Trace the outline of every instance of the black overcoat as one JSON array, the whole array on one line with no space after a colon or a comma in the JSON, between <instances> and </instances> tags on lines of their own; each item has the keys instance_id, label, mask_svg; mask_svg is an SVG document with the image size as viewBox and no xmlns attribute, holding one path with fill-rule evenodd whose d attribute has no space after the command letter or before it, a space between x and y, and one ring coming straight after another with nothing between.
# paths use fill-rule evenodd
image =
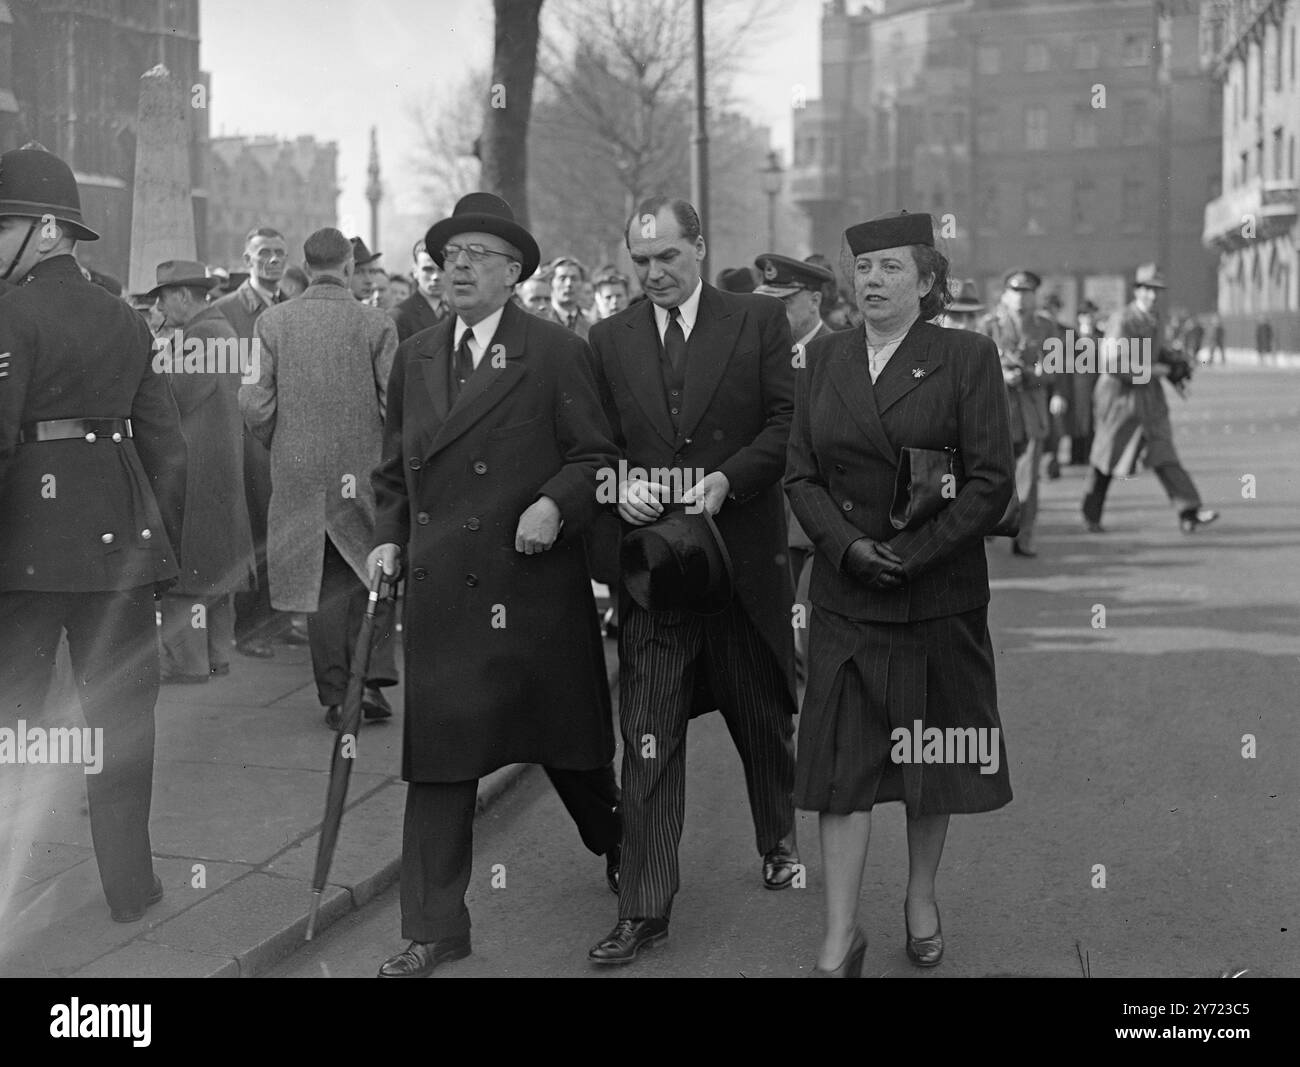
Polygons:
<instances>
[{"instance_id":1,"label":"black overcoat","mask_svg":"<svg viewBox=\"0 0 1300 1067\"><path fill-rule=\"evenodd\" d=\"M377 514L375 541L404 545L407 583L404 627L406 703L402 774L407 781L450 782L476 778L510 762L532 762L570 770L607 766L613 755L612 717L604 657L581 535L598 510L597 473L618 461L581 338L507 303L493 341L453 407L449 403L449 371L455 316L413 336L399 346L389 384L383 459L373 475ZM564 522L559 540L545 553L525 556L514 549L519 516L543 494L556 502Z\"/></svg>"}]
</instances>

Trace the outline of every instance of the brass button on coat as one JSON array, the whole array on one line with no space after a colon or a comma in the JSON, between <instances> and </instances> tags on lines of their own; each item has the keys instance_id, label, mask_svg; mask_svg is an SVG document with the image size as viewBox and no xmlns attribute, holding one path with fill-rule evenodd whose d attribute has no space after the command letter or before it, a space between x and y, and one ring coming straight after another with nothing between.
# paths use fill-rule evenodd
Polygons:
<instances>
[{"instance_id":1,"label":"brass button on coat","mask_svg":"<svg viewBox=\"0 0 1300 1067\"><path fill-rule=\"evenodd\" d=\"M475 474L479 475L483 475L487 473L488 469L486 462L479 460L480 461L475 461L472 468Z\"/></svg>"},{"instance_id":2,"label":"brass button on coat","mask_svg":"<svg viewBox=\"0 0 1300 1067\"><path fill-rule=\"evenodd\" d=\"M428 525L430 521L430 517L428 513L422 511L417 514L417 523L421 525Z\"/></svg>"}]
</instances>

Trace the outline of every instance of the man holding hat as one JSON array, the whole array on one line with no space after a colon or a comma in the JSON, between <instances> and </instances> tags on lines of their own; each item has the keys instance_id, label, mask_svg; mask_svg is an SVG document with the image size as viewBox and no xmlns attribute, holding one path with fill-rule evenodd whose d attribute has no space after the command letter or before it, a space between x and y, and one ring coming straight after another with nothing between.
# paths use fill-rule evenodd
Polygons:
<instances>
[{"instance_id":1,"label":"man holding hat","mask_svg":"<svg viewBox=\"0 0 1300 1067\"><path fill-rule=\"evenodd\" d=\"M1016 462L1016 484L1020 507L1019 532L1012 542L1012 555L1032 558L1038 554L1034 546L1041 456L1050 431L1050 415L1065 413L1066 404L1064 397L1050 396L1055 386L1055 375L1044 374L1042 367L1045 342L1056 333L1049 320L1035 313L1036 292L1042 279L1032 270L1016 268L1004 275L1004 290L998 306L980 322L979 330L993 339L998 348L1010 404L1012 440Z\"/></svg>"},{"instance_id":2,"label":"man holding hat","mask_svg":"<svg viewBox=\"0 0 1300 1067\"><path fill-rule=\"evenodd\" d=\"M176 581L185 485L185 443L168 383L154 370L152 338L145 321L122 301L83 277L74 258L75 243L99 238L82 220L77 186L68 164L36 145L0 154L0 279L17 284L0 299L0 722L9 727L41 718L61 635L65 630L84 717L90 729L102 729L102 768L86 776L92 838L104 890L114 921L134 922L163 895L162 883L153 872L149 826L159 671L154 602L155 587Z\"/></svg>"},{"instance_id":3,"label":"man holding hat","mask_svg":"<svg viewBox=\"0 0 1300 1067\"><path fill-rule=\"evenodd\" d=\"M677 485L630 479L620 489L617 512L630 527L652 524L674 504L705 510L712 517L735 567L735 594L716 615L701 615L687 601L647 608L634 597L624 568L619 634L620 725L625 739L622 784L625 837L617 924L587 955L596 965L628 964L646 946L667 937L672 902L679 886L678 846L685 814L685 740L698 680L702 678L727 722L744 766L763 884L774 891L789 887L795 875L793 721L796 712L791 615L793 593L787 558L787 529L780 487L793 402L792 338L781 304L769 297L720 291L704 283L699 272L706 250L696 209L684 200L655 195L641 202L624 227L629 254L647 300L593 326L590 338L606 408L630 469L667 470Z\"/></svg>"},{"instance_id":4,"label":"man holding hat","mask_svg":"<svg viewBox=\"0 0 1300 1067\"><path fill-rule=\"evenodd\" d=\"M834 273L826 267L771 253L757 257L755 264L762 280L753 292L782 300L795 344L797 366L806 358L806 349L811 340L834 333L823 321L821 311L827 283L834 283ZM808 593L814 546L786 503L790 568L795 587L795 602L802 606L802 617L793 628L796 654L796 670L803 677L807 654L809 606Z\"/></svg>"},{"instance_id":5,"label":"man holding hat","mask_svg":"<svg viewBox=\"0 0 1300 1067\"><path fill-rule=\"evenodd\" d=\"M189 459L181 549L182 571L179 583L162 597L162 683L203 683L229 672L234 633L233 593L247 589L256 568L244 487L242 420L237 399L241 377L256 368L241 365L239 336L209 295L221 283L199 262L165 261L156 268L157 285L144 296L155 300L165 328L158 340L168 358L168 382L178 406Z\"/></svg>"},{"instance_id":6,"label":"man holding hat","mask_svg":"<svg viewBox=\"0 0 1300 1067\"><path fill-rule=\"evenodd\" d=\"M618 453L603 415L585 340L563 327L530 314L510 300L516 284L538 269L538 244L501 198L481 191L466 196L426 234L425 246L443 272L454 315L399 346L391 378L382 462L373 473L378 515L370 568L406 572L406 714L401 773L408 783L401 874L402 934L411 944L381 965L380 978L415 978L470 953L470 918L463 899L470 879L477 779L502 766L517 762L542 764L591 852L605 856L609 887L617 892L620 828L613 768L612 713L603 652L583 541L584 530L599 511L598 478L615 470Z\"/></svg>"},{"instance_id":7,"label":"man holding hat","mask_svg":"<svg viewBox=\"0 0 1300 1067\"><path fill-rule=\"evenodd\" d=\"M1103 361L1103 373L1096 387L1094 436L1082 507L1085 528L1092 533L1104 533L1101 521L1105 500L1112 476L1129 477L1136 472L1139 458L1153 470L1178 514L1182 532L1190 534L1219 518L1219 512L1203 507L1200 495L1176 454L1162 378L1177 387L1191 375L1190 363L1162 348L1163 330L1158 311L1159 299L1167 286L1157 264L1143 264L1135 273L1133 301L1118 314L1108 336L1112 340L1125 339L1129 362ZM1135 365L1137 353L1146 358L1147 367Z\"/></svg>"}]
</instances>

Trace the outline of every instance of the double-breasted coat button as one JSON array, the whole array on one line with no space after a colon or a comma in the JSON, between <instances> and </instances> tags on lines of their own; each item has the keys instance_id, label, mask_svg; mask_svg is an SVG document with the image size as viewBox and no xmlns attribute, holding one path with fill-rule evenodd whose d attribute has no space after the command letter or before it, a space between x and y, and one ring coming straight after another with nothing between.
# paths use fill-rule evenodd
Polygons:
<instances>
[{"instance_id":1,"label":"double-breasted coat button","mask_svg":"<svg viewBox=\"0 0 1300 1067\"><path fill-rule=\"evenodd\" d=\"M152 536L151 529L146 528L141 531L141 538L148 541Z\"/></svg>"},{"instance_id":2,"label":"double-breasted coat button","mask_svg":"<svg viewBox=\"0 0 1300 1067\"><path fill-rule=\"evenodd\" d=\"M114 539L114 533L103 533L100 539L105 545L113 543Z\"/></svg>"},{"instance_id":3,"label":"double-breasted coat button","mask_svg":"<svg viewBox=\"0 0 1300 1067\"><path fill-rule=\"evenodd\" d=\"M481 525L480 520L476 517L472 517L466 521L465 526L469 531L478 531Z\"/></svg>"},{"instance_id":4,"label":"double-breasted coat button","mask_svg":"<svg viewBox=\"0 0 1300 1067\"><path fill-rule=\"evenodd\" d=\"M422 511L417 514L417 523L421 525L428 525L430 521L430 517L428 513Z\"/></svg>"},{"instance_id":5,"label":"double-breasted coat button","mask_svg":"<svg viewBox=\"0 0 1300 1067\"><path fill-rule=\"evenodd\" d=\"M408 465L410 469L417 471L421 469L422 464L418 457L412 457L409 461Z\"/></svg>"},{"instance_id":6,"label":"double-breasted coat button","mask_svg":"<svg viewBox=\"0 0 1300 1067\"><path fill-rule=\"evenodd\" d=\"M852 501L845 501L842 505L842 510L846 512L852 511L854 507Z\"/></svg>"},{"instance_id":7,"label":"double-breasted coat button","mask_svg":"<svg viewBox=\"0 0 1300 1067\"><path fill-rule=\"evenodd\" d=\"M472 469L476 475L483 475L487 473L488 469L486 462L480 460L474 462Z\"/></svg>"},{"instance_id":8,"label":"double-breasted coat button","mask_svg":"<svg viewBox=\"0 0 1300 1067\"><path fill-rule=\"evenodd\" d=\"M423 568L415 568L412 573L415 580L422 581L426 579L428 574L427 570Z\"/></svg>"},{"instance_id":9,"label":"double-breasted coat button","mask_svg":"<svg viewBox=\"0 0 1300 1067\"><path fill-rule=\"evenodd\" d=\"M122 436L120 432L115 432L112 436L112 441L119 444L122 440Z\"/></svg>"},{"instance_id":10,"label":"double-breasted coat button","mask_svg":"<svg viewBox=\"0 0 1300 1067\"><path fill-rule=\"evenodd\" d=\"M479 577L473 574L467 574L465 581L467 586L472 588L478 586L479 582Z\"/></svg>"},{"instance_id":11,"label":"double-breasted coat button","mask_svg":"<svg viewBox=\"0 0 1300 1067\"><path fill-rule=\"evenodd\" d=\"M94 443L97 438L95 432L88 432L85 436L85 440L90 443Z\"/></svg>"}]
</instances>

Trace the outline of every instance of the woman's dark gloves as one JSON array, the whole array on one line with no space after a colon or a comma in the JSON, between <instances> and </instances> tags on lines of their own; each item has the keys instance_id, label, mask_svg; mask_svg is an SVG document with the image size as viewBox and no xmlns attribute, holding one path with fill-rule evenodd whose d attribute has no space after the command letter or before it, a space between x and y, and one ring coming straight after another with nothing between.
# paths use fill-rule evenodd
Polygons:
<instances>
[{"instance_id":1,"label":"woman's dark gloves","mask_svg":"<svg viewBox=\"0 0 1300 1067\"><path fill-rule=\"evenodd\" d=\"M843 558L843 569L853 578L874 589L892 589L900 587L905 579L901 558L884 544L862 537L851 543Z\"/></svg>"}]
</instances>

